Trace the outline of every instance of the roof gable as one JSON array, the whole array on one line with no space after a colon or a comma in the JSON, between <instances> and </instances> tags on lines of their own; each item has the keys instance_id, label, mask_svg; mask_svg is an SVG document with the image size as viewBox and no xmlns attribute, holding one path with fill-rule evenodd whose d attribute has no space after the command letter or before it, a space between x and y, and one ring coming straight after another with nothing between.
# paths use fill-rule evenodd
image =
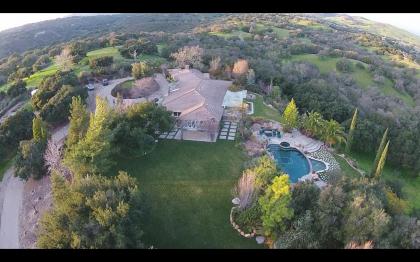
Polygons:
<instances>
[{"instance_id":1,"label":"roof gable","mask_svg":"<svg viewBox=\"0 0 420 262\"><path fill-rule=\"evenodd\" d=\"M179 89L169 94L164 100L162 104L168 108L166 109L176 112L181 112L180 119L190 119L205 120L212 118L220 119L223 113L222 103L227 89L232 83L231 81L217 80L209 79L199 71L194 69L170 69L169 72L178 82L177 86Z\"/></svg>"}]
</instances>

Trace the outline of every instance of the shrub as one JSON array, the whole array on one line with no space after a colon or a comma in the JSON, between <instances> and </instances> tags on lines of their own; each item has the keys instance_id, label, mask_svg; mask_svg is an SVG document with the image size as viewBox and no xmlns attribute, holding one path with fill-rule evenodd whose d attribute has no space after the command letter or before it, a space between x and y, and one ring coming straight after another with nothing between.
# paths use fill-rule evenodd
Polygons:
<instances>
[{"instance_id":1,"label":"shrub","mask_svg":"<svg viewBox=\"0 0 420 262\"><path fill-rule=\"evenodd\" d=\"M392 214L403 214L408 207L408 205L407 201L404 200L399 198L395 193L390 190L386 190L385 192L387 201L387 210Z\"/></svg>"},{"instance_id":2,"label":"shrub","mask_svg":"<svg viewBox=\"0 0 420 262\"><path fill-rule=\"evenodd\" d=\"M238 83L234 83L228 87L228 90L234 92L240 91L241 89L240 85L236 84Z\"/></svg>"},{"instance_id":3,"label":"shrub","mask_svg":"<svg viewBox=\"0 0 420 262\"><path fill-rule=\"evenodd\" d=\"M338 71L348 73L353 71L353 66L351 61L347 59L339 59L336 64L336 68Z\"/></svg>"},{"instance_id":4,"label":"shrub","mask_svg":"<svg viewBox=\"0 0 420 262\"><path fill-rule=\"evenodd\" d=\"M357 62L356 65L356 67L363 70L364 68L365 70L365 67L363 63L359 62Z\"/></svg>"},{"instance_id":5,"label":"shrub","mask_svg":"<svg viewBox=\"0 0 420 262\"><path fill-rule=\"evenodd\" d=\"M123 47L119 48L119 51L124 58L131 59L133 58L133 53L136 51L137 55L142 54L156 54L158 51L157 46L148 40L144 39L137 40L139 41L137 41L132 39L126 41Z\"/></svg>"},{"instance_id":6,"label":"shrub","mask_svg":"<svg viewBox=\"0 0 420 262\"><path fill-rule=\"evenodd\" d=\"M42 141L29 140L25 140L20 142L19 149L15 159L15 176L16 176L22 179L27 180L31 177L35 179L39 179L46 174L46 170L43 157L46 146L46 142Z\"/></svg>"},{"instance_id":7,"label":"shrub","mask_svg":"<svg viewBox=\"0 0 420 262\"><path fill-rule=\"evenodd\" d=\"M26 83L23 81L19 79L19 80L15 82L11 85L7 91L7 95L11 97L16 97L26 92Z\"/></svg>"},{"instance_id":8,"label":"shrub","mask_svg":"<svg viewBox=\"0 0 420 262\"><path fill-rule=\"evenodd\" d=\"M92 76L91 72L87 71L81 71L78 75L78 80L82 83L87 83L88 81Z\"/></svg>"},{"instance_id":9,"label":"shrub","mask_svg":"<svg viewBox=\"0 0 420 262\"><path fill-rule=\"evenodd\" d=\"M242 211L237 211L234 215L234 220L240 227L245 233L251 233L253 229L255 229L261 222L261 208L259 204L258 203L254 203L253 205L246 209Z\"/></svg>"},{"instance_id":10,"label":"shrub","mask_svg":"<svg viewBox=\"0 0 420 262\"><path fill-rule=\"evenodd\" d=\"M86 88L70 86L65 84L52 98L48 100L48 102L44 105L40 111L40 116L47 122L53 124L58 124L67 121L69 114L70 106L73 96L80 96L84 100L87 96L87 92Z\"/></svg>"},{"instance_id":11,"label":"shrub","mask_svg":"<svg viewBox=\"0 0 420 262\"><path fill-rule=\"evenodd\" d=\"M144 62L139 62L141 63L136 63L132 64L132 75L135 79L139 79L149 75L151 73L150 71L150 67Z\"/></svg>"},{"instance_id":12,"label":"shrub","mask_svg":"<svg viewBox=\"0 0 420 262\"><path fill-rule=\"evenodd\" d=\"M404 184L400 179L393 179L391 180L386 180L386 184L389 186L392 191L393 192L400 198L405 198L403 190ZM397 175L399 174L394 174Z\"/></svg>"},{"instance_id":13,"label":"shrub","mask_svg":"<svg viewBox=\"0 0 420 262\"><path fill-rule=\"evenodd\" d=\"M73 72L62 72L58 71L57 73L49 77L44 78L41 82L39 86L38 91L32 96L31 101L33 106L36 110L40 110L46 104L50 98L52 98L63 85L70 85L75 86L79 84L78 80L76 76Z\"/></svg>"},{"instance_id":14,"label":"shrub","mask_svg":"<svg viewBox=\"0 0 420 262\"><path fill-rule=\"evenodd\" d=\"M32 112L25 110L20 110L14 115L7 118L0 126L0 159L3 159L10 155L10 151L14 151L17 147L21 140L30 139L32 136L32 120L34 115Z\"/></svg>"},{"instance_id":15,"label":"shrub","mask_svg":"<svg viewBox=\"0 0 420 262\"><path fill-rule=\"evenodd\" d=\"M102 67L106 67L110 66L113 62L113 57L111 56L103 56L105 57L91 58L89 61L89 66L93 69L101 68Z\"/></svg>"}]
</instances>

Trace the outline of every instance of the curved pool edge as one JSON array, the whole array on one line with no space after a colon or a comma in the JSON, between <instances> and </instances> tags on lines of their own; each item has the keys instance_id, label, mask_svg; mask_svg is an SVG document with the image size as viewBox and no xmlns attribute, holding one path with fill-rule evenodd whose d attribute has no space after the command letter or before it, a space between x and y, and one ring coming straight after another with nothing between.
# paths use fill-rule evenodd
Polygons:
<instances>
[{"instance_id":1,"label":"curved pool edge","mask_svg":"<svg viewBox=\"0 0 420 262\"><path fill-rule=\"evenodd\" d=\"M326 168L322 170L316 171L314 172L318 173L328 171L330 168L330 163L327 162L323 160L319 159L309 156L306 157L309 159L310 161L310 159L321 162L324 164L325 164Z\"/></svg>"},{"instance_id":2,"label":"curved pool edge","mask_svg":"<svg viewBox=\"0 0 420 262\"><path fill-rule=\"evenodd\" d=\"M300 182L300 178L307 176L313 173L313 167L311 161L310 161L308 156L301 150L295 147L289 145L288 147L283 147L285 146L280 145L280 143L276 144L277 143L269 143L271 144L267 144L266 149L270 156L273 160L276 160L274 156L268 149L270 145L277 145L281 147L282 149L287 150L295 150L299 152L304 156L308 163L309 167L309 171L307 174L300 177L299 177L297 182L291 182L291 184L294 184ZM315 160L319 161L318 159L312 158ZM290 177L290 176L288 173L287 175ZM277 166L277 161L276 164ZM324 162L323 160L322 162Z\"/></svg>"}]
</instances>

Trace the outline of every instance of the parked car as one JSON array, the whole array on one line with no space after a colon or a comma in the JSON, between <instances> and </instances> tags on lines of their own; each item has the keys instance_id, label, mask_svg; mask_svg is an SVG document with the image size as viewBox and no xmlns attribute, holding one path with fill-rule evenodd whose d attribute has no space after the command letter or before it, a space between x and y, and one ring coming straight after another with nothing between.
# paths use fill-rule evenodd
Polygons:
<instances>
[{"instance_id":1,"label":"parked car","mask_svg":"<svg viewBox=\"0 0 420 262\"><path fill-rule=\"evenodd\" d=\"M107 86L109 83L108 79L103 79L102 81L102 85L105 86Z\"/></svg>"}]
</instances>

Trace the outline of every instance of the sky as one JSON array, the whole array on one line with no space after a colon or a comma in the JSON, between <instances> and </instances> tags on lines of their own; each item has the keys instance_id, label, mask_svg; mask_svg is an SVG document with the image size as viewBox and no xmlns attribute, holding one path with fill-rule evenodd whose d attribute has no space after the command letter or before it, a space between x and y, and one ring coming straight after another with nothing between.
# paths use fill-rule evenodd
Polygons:
<instances>
[{"instance_id":1,"label":"sky","mask_svg":"<svg viewBox=\"0 0 420 262\"><path fill-rule=\"evenodd\" d=\"M420 25L420 13L386 13L388 14L380 13L349 13L349 15L355 16L361 16L374 21L390 24L408 31L415 34L420 35L420 27L417 25ZM0 31L30 23L32 23L69 16L75 14L65 13L19 13L0 13Z\"/></svg>"}]
</instances>

